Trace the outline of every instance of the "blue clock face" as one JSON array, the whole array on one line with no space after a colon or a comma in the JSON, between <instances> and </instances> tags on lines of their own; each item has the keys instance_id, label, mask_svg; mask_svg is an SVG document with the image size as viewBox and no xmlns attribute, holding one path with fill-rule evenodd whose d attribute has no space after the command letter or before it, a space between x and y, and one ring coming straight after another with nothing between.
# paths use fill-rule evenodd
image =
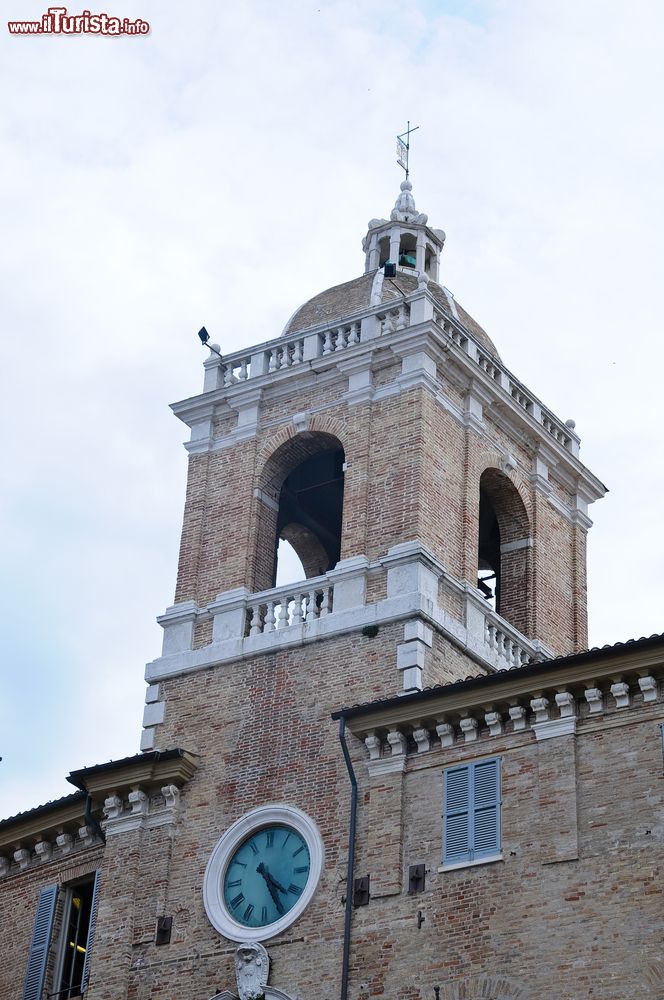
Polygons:
<instances>
[{"instance_id":1,"label":"blue clock face","mask_svg":"<svg viewBox=\"0 0 664 1000\"><path fill-rule=\"evenodd\" d=\"M235 921L247 927L263 927L278 921L296 904L306 886L310 872L310 854L304 838L294 829L285 825L269 825L251 833L232 854L223 877L223 900L228 912Z\"/></svg>"}]
</instances>

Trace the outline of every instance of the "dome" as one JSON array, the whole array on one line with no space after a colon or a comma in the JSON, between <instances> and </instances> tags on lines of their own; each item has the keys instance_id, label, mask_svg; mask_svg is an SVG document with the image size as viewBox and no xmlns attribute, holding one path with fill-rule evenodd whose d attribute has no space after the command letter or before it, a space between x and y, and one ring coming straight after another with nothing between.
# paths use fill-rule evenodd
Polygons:
<instances>
[{"instance_id":1,"label":"dome","mask_svg":"<svg viewBox=\"0 0 664 1000\"><path fill-rule=\"evenodd\" d=\"M348 316L362 311L381 302L396 300L417 290L418 284L417 274L406 274L401 268L394 278L385 278L382 283L380 300L374 300L372 295L377 269L364 274L360 277L330 288L313 297L296 310L284 328L283 336L290 336L316 325L327 323L332 325ZM482 347L500 361L499 353L492 341L480 325L454 300L454 307L458 316L454 317L448 296L440 285L430 279L427 288L442 312L453 318L457 318Z\"/></svg>"}]
</instances>

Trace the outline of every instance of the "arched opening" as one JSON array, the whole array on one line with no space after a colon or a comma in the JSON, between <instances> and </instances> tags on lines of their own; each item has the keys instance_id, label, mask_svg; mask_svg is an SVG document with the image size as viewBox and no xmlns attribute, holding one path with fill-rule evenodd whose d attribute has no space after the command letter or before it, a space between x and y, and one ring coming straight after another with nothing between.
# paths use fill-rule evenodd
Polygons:
<instances>
[{"instance_id":1,"label":"arched opening","mask_svg":"<svg viewBox=\"0 0 664 1000\"><path fill-rule=\"evenodd\" d=\"M301 561L292 545L284 538L280 538L278 542L277 551L277 567L276 586L278 587L301 581L305 579L307 575Z\"/></svg>"},{"instance_id":2,"label":"arched opening","mask_svg":"<svg viewBox=\"0 0 664 1000\"><path fill-rule=\"evenodd\" d=\"M479 503L478 578L478 586L493 609L523 633L528 635L530 602L529 587L529 565L532 542L527 512L521 496L509 478L497 469L486 469L480 478Z\"/></svg>"},{"instance_id":3,"label":"arched opening","mask_svg":"<svg viewBox=\"0 0 664 1000\"><path fill-rule=\"evenodd\" d=\"M298 559L306 579L322 575L335 566L340 558L343 508L344 468L344 452L339 440L329 434L305 432L295 436L279 448L266 463L257 494L260 505L255 564L252 584L255 591L270 589L276 585L278 574L280 583L294 582L293 573L297 571Z\"/></svg>"},{"instance_id":4,"label":"arched opening","mask_svg":"<svg viewBox=\"0 0 664 1000\"><path fill-rule=\"evenodd\" d=\"M398 264L404 267L415 268L417 265L416 254L417 256L417 243L415 235L408 233L404 233L400 239Z\"/></svg>"},{"instance_id":5,"label":"arched opening","mask_svg":"<svg viewBox=\"0 0 664 1000\"><path fill-rule=\"evenodd\" d=\"M436 252L430 243L425 244L425 273L434 280L436 280L437 276L435 265L437 258Z\"/></svg>"},{"instance_id":6,"label":"arched opening","mask_svg":"<svg viewBox=\"0 0 664 1000\"><path fill-rule=\"evenodd\" d=\"M390 239L388 235L379 240L378 246L379 248L379 267L381 267L389 260L390 248Z\"/></svg>"}]
</instances>

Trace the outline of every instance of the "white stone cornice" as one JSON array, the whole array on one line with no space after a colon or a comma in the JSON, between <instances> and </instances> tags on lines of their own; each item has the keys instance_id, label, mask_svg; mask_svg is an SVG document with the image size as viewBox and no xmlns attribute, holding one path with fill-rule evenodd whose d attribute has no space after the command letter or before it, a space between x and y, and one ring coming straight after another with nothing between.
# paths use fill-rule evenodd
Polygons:
<instances>
[{"instance_id":1,"label":"white stone cornice","mask_svg":"<svg viewBox=\"0 0 664 1000\"><path fill-rule=\"evenodd\" d=\"M535 724L540 724L549 720L549 700L545 697L542 696L531 699L530 706L535 715Z\"/></svg>"},{"instance_id":2,"label":"white stone cornice","mask_svg":"<svg viewBox=\"0 0 664 1000\"><path fill-rule=\"evenodd\" d=\"M465 743L475 742L478 737L478 722L473 716L459 719L459 726L463 735Z\"/></svg>"},{"instance_id":3,"label":"white stone cornice","mask_svg":"<svg viewBox=\"0 0 664 1000\"><path fill-rule=\"evenodd\" d=\"M389 731L387 735L387 740L391 748L392 757L403 755L405 755L407 751L407 741L405 736L397 729Z\"/></svg>"},{"instance_id":4,"label":"white stone cornice","mask_svg":"<svg viewBox=\"0 0 664 1000\"><path fill-rule=\"evenodd\" d=\"M651 702L657 700L657 680L652 676L641 676L638 681L643 697L644 702Z\"/></svg>"},{"instance_id":5,"label":"white stone cornice","mask_svg":"<svg viewBox=\"0 0 664 1000\"><path fill-rule=\"evenodd\" d=\"M610 691L616 703L616 708L620 709L629 708L630 703L629 685L624 682L616 682L611 685Z\"/></svg>"},{"instance_id":6,"label":"white stone cornice","mask_svg":"<svg viewBox=\"0 0 664 1000\"><path fill-rule=\"evenodd\" d=\"M50 861L53 853L53 845L47 841L41 840L35 844L35 853L40 862L43 863Z\"/></svg>"},{"instance_id":7,"label":"white stone cornice","mask_svg":"<svg viewBox=\"0 0 664 1000\"><path fill-rule=\"evenodd\" d=\"M576 714L576 706L574 697L570 692L565 691L559 692L555 695L555 700L560 712L560 717L564 719L574 717Z\"/></svg>"},{"instance_id":8,"label":"white stone cornice","mask_svg":"<svg viewBox=\"0 0 664 1000\"><path fill-rule=\"evenodd\" d=\"M589 710L591 714L601 713L603 709L603 700L602 691L596 687L592 687L585 690L585 698L589 706Z\"/></svg>"},{"instance_id":9,"label":"white stone cornice","mask_svg":"<svg viewBox=\"0 0 664 1000\"><path fill-rule=\"evenodd\" d=\"M441 747L446 748L450 747L454 744L455 736L454 728L450 723L444 722L436 724L436 732L440 740Z\"/></svg>"},{"instance_id":10,"label":"white stone cornice","mask_svg":"<svg viewBox=\"0 0 664 1000\"><path fill-rule=\"evenodd\" d=\"M406 762L406 755L391 756L367 761L368 772L370 777L381 777L384 775L394 773L400 773L405 770Z\"/></svg>"},{"instance_id":11,"label":"white stone cornice","mask_svg":"<svg viewBox=\"0 0 664 1000\"><path fill-rule=\"evenodd\" d=\"M73 836L69 833L61 833L56 838L56 845L63 857L71 853L74 847L74 843Z\"/></svg>"},{"instance_id":12,"label":"white stone cornice","mask_svg":"<svg viewBox=\"0 0 664 1000\"><path fill-rule=\"evenodd\" d=\"M545 659L553 655L543 644L526 638L488 607L476 589L451 577L425 547L414 541L392 547L386 555L370 565L364 556L345 561L327 575L253 595L243 587L221 595L204 609L174 606L160 621L168 635L170 652L146 667L146 680L150 682L277 649L288 648L321 638L390 622L419 620L436 629L488 670L517 666L535 657ZM410 689L420 689L428 644L417 637L405 641L399 664ZM366 605L366 585L370 572L381 567L387 570L387 598ZM193 621L213 617L212 643L197 649L192 649ZM461 597L464 607L462 622L438 605L439 587ZM285 600L293 608L298 599L307 599L306 617L294 614L275 628L274 609ZM309 607L314 591L319 602ZM246 634L247 621L251 621L250 634ZM410 676L410 667L419 672Z\"/></svg>"},{"instance_id":13,"label":"white stone cornice","mask_svg":"<svg viewBox=\"0 0 664 1000\"><path fill-rule=\"evenodd\" d=\"M418 754L419 753L426 752L431 748L431 743L428 730L421 726L413 730L413 738L416 744Z\"/></svg>"},{"instance_id":14,"label":"white stone cornice","mask_svg":"<svg viewBox=\"0 0 664 1000\"><path fill-rule=\"evenodd\" d=\"M20 871L25 871L30 865L31 856L30 851L26 848L19 848L14 853L14 861L18 864Z\"/></svg>"},{"instance_id":15,"label":"white stone cornice","mask_svg":"<svg viewBox=\"0 0 664 1000\"><path fill-rule=\"evenodd\" d=\"M532 728L535 734L537 741L541 741L562 736L574 735L576 733L577 721L577 717L571 717L567 718L559 718L533 724Z\"/></svg>"},{"instance_id":16,"label":"white stone cornice","mask_svg":"<svg viewBox=\"0 0 664 1000\"><path fill-rule=\"evenodd\" d=\"M519 705L514 705L509 707L509 715L512 722L514 732L524 731L527 726L526 709Z\"/></svg>"}]
</instances>

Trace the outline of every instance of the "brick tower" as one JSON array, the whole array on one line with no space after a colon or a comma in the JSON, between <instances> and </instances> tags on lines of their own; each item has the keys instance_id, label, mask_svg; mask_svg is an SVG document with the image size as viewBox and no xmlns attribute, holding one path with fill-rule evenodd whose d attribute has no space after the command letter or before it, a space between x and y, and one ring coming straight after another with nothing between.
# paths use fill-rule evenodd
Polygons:
<instances>
[{"instance_id":1,"label":"brick tower","mask_svg":"<svg viewBox=\"0 0 664 1000\"><path fill-rule=\"evenodd\" d=\"M181 702L171 696L170 685L196 684L195 673L214 667L223 686L228 665L268 655L305 656L307 677L320 683L319 657L325 658L339 641L353 642L355 664L335 671L346 701L382 696L582 649L587 645L586 543L588 503L603 495L603 486L581 463L573 420L563 423L505 368L491 339L437 280L445 236L416 211L410 181L404 181L390 220L372 219L364 242L365 274L317 295L294 313L280 337L222 358L210 352L202 395L174 404L174 413L191 428L189 473L175 604L159 619L164 631L163 657L147 666L148 681L162 686L147 712L143 749L168 745L185 734ZM275 587L278 539L287 540L300 558L305 578L294 587ZM374 676L364 661L381 660Z\"/></svg>"},{"instance_id":2,"label":"brick tower","mask_svg":"<svg viewBox=\"0 0 664 1000\"><path fill-rule=\"evenodd\" d=\"M586 562L587 507L606 490L579 460L579 437L505 367L492 341L441 283L444 234L417 211L408 179L388 219L372 219L364 240L365 273L310 299L293 314L280 336L229 355L210 350L201 394L173 405L174 412L190 429L189 470L175 602L159 619L164 631L162 655L150 664L140 755L71 773L77 794L0 823L0 876L6 876L7 959L12 970L28 968L23 995L8 972L8 1000L87 995L90 1000L337 1000L576 1000L663 996L661 835L664 638L587 651ZM300 559L297 583L280 583L286 542ZM69 961L69 928L78 908L78 969ZM64 991L65 971L89 989Z\"/></svg>"}]
</instances>

